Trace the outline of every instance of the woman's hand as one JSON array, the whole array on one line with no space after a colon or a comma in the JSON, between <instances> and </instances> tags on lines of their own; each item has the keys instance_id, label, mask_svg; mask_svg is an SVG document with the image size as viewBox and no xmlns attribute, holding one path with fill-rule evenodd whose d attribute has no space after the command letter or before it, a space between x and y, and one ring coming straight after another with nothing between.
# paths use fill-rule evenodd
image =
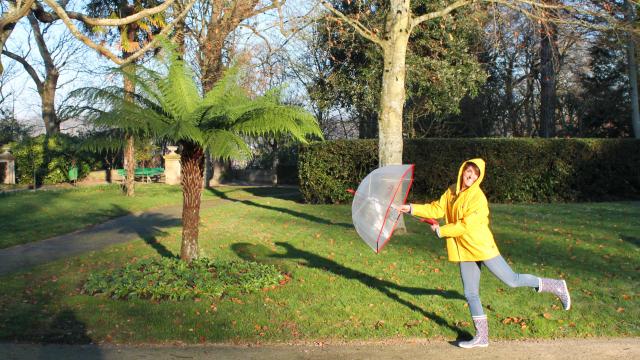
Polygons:
<instances>
[{"instance_id":1,"label":"woman's hand","mask_svg":"<svg viewBox=\"0 0 640 360\"><path fill-rule=\"evenodd\" d=\"M434 224L430 226L432 231L437 232L435 233L439 233L439 228L440 228L439 224L435 223L437 224Z\"/></svg>"},{"instance_id":2,"label":"woman's hand","mask_svg":"<svg viewBox=\"0 0 640 360\"><path fill-rule=\"evenodd\" d=\"M396 210L402 213L410 213L411 211L411 205L409 204L404 204L406 205L397 206L393 206Z\"/></svg>"}]
</instances>

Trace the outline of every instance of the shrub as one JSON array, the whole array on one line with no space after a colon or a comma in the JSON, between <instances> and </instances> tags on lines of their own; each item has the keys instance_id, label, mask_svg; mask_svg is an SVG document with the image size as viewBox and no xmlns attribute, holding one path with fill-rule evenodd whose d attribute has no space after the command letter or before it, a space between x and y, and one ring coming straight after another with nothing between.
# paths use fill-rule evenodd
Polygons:
<instances>
[{"instance_id":1,"label":"shrub","mask_svg":"<svg viewBox=\"0 0 640 360\"><path fill-rule=\"evenodd\" d=\"M581 201L640 198L640 141L632 139L421 139L404 141L404 163L416 164L414 182L410 196L411 201L429 201L440 196L449 185L455 181L460 164L469 158L482 157L487 163L487 172L482 187L491 202L526 202ZM319 143L301 147L300 152L299 171L300 189L306 201L313 203L336 203L347 202L352 198L345 190L356 187L364 177L378 166L377 140L351 140Z\"/></svg>"},{"instance_id":2,"label":"shrub","mask_svg":"<svg viewBox=\"0 0 640 360\"><path fill-rule=\"evenodd\" d=\"M219 297L225 294L248 293L279 284L284 278L275 266L246 261L223 261L200 258L189 263L173 258L154 258L135 261L115 271L108 271L92 274L88 278L83 287L83 292L90 295L103 294L114 299L142 299L178 301L202 297Z\"/></svg>"},{"instance_id":3,"label":"shrub","mask_svg":"<svg viewBox=\"0 0 640 360\"><path fill-rule=\"evenodd\" d=\"M54 184L69 181L68 177L68 173L72 166L78 166L78 179L85 177L91 170L97 162L93 155L87 153L79 150L79 139L63 134L48 138L47 148L49 153L49 161L47 166L46 175L43 180L43 184ZM11 151L16 159L16 181L21 184L28 184L33 183L36 172L40 171L44 161L44 147L45 135L42 135L32 138L27 137L20 142L11 144Z\"/></svg>"}]
</instances>

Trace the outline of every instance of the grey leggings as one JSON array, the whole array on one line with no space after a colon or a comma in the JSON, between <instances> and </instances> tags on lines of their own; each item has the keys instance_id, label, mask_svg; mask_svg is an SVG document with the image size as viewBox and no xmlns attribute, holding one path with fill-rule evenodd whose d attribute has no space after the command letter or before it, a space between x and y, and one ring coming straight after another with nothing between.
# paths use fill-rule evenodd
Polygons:
<instances>
[{"instance_id":1,"label":"grey leggings","mask_svg":"<svg viewBox=\"0 0 640 360\"><path fill-rule=\"evenodd\" d=\"M539 285L539 278L535 276L527 274L517 274L512 270L501 255L487 260L475 262L460 262L460 270L464 289L464 293L468 303L470 311L472 316L480 316L484 314L480 300L479 294L479 290L481 270L482 263L499 279L507 285L511 287L528 287L537 288Z\"/></svg>"}]
</instances>

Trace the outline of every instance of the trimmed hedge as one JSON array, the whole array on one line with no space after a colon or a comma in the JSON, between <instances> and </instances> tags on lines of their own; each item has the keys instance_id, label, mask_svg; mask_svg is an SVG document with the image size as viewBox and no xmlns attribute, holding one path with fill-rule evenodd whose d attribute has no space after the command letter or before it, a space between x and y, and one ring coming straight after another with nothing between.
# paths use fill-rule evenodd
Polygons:
<instances>
[{"instance_id":1,"label":"trimmed hedge","mask_svg":"<svg viewBox=\"0 0 640 360\"><path fill-rule=\"evenodd\" d=\"M409 199L415 202L430 201L440 196L450 184L454 183L459 167L464 160L477 157L483 158L488 165L482 187L490 202L525 202L590 201L627 199L640 199L640 140L630 139L420 139L404 141L404 163L415 163L415 179ZM299 166L300 189L306 201L312 203L348 203L352 197L345 189L355 188L366 175L377 167L378 161L377 140L339 140L308 145L300 147Z\"/></svg>"}]
</instances>

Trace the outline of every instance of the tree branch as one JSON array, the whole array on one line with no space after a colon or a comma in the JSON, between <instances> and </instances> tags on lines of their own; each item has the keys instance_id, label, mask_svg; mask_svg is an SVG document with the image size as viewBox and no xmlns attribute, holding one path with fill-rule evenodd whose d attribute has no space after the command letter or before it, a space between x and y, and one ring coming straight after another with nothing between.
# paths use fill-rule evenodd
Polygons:
<instances>
[{"instance_id":1,"label":"tree branch","mask_svg":"<svg viewBox=\"0 0 640 360\"><path fill-rule=\"evenodd\" d=\"M119 56L111 52L109 49L94 42L80 31L78 29L67 15L63 8L54 8L54 10L70 31L75 37L91 48L95 50L115 63L119 65L125 65L135 60L151 49L157 44L159 35L167 35L177 22L184 18L194 5L197 0L191 0L180 14L157 35L151 41L134 53L125 59L120 58Z\"/></svg>"},{"instance_id":2,"label":"tree branch","mask_svg":"<svg viewBox=\"0 0 640 360\"><path fill-rule=\"evenodd\" d=\"M437 18L442 17L448 14L461 7L468 5L474 1L472 0L459 0L454 3L440 10L428 13L411 19L410 26L411 29L423 22Z\"/></svg>"},{"instance_id":3,"label":"tree branch","mask_svg":"<svg viewBox=\"0 0 640 360\"><path fill-rule=\"evenodd\" d=\"M50 6L59 17L60 19L60 11L64 11L68 18L80 21L88 25L97 26L120 26L132 23L144 18L166 10L175 0L168 0L161 4L155 7L141 10L141 11L132 15L122 18L113 19L97 18L92 18L80 13L67 11L59 4L54 0L44 0L45 3ZM43 21L44 17L39 21L50 22L58 19L52 16L48 21ZM41 10L43 8L39 5Z\"/></svg>"},{"instance_id":4,"label":"tree branch","mask_svg":"<svg viewBox=\"0 0 640 360\"><path fill-rule=\"evenodd\" d=\"M43 83L40 79L35 69L22 57L18 55L7 50L2 50L2 54L20 63L32 78L36 84L38 92L42 92L43 88Z\"/></svg>"},{"instance_id":5,"label":"tree branch","mask_svg":"<svg viewBox=\"0 0 640 360\"><path fill-rule=\"evenodd\" d=\"M323 6L336 16L346 22L356 30L360 35L378 45L383 48L384 44L384 40L380 39L376 34L361 23L357 20L352 19L348 17L344 14L336 9L329 3L325 0L320 0Z\"/></svg>"}]
</instances>

